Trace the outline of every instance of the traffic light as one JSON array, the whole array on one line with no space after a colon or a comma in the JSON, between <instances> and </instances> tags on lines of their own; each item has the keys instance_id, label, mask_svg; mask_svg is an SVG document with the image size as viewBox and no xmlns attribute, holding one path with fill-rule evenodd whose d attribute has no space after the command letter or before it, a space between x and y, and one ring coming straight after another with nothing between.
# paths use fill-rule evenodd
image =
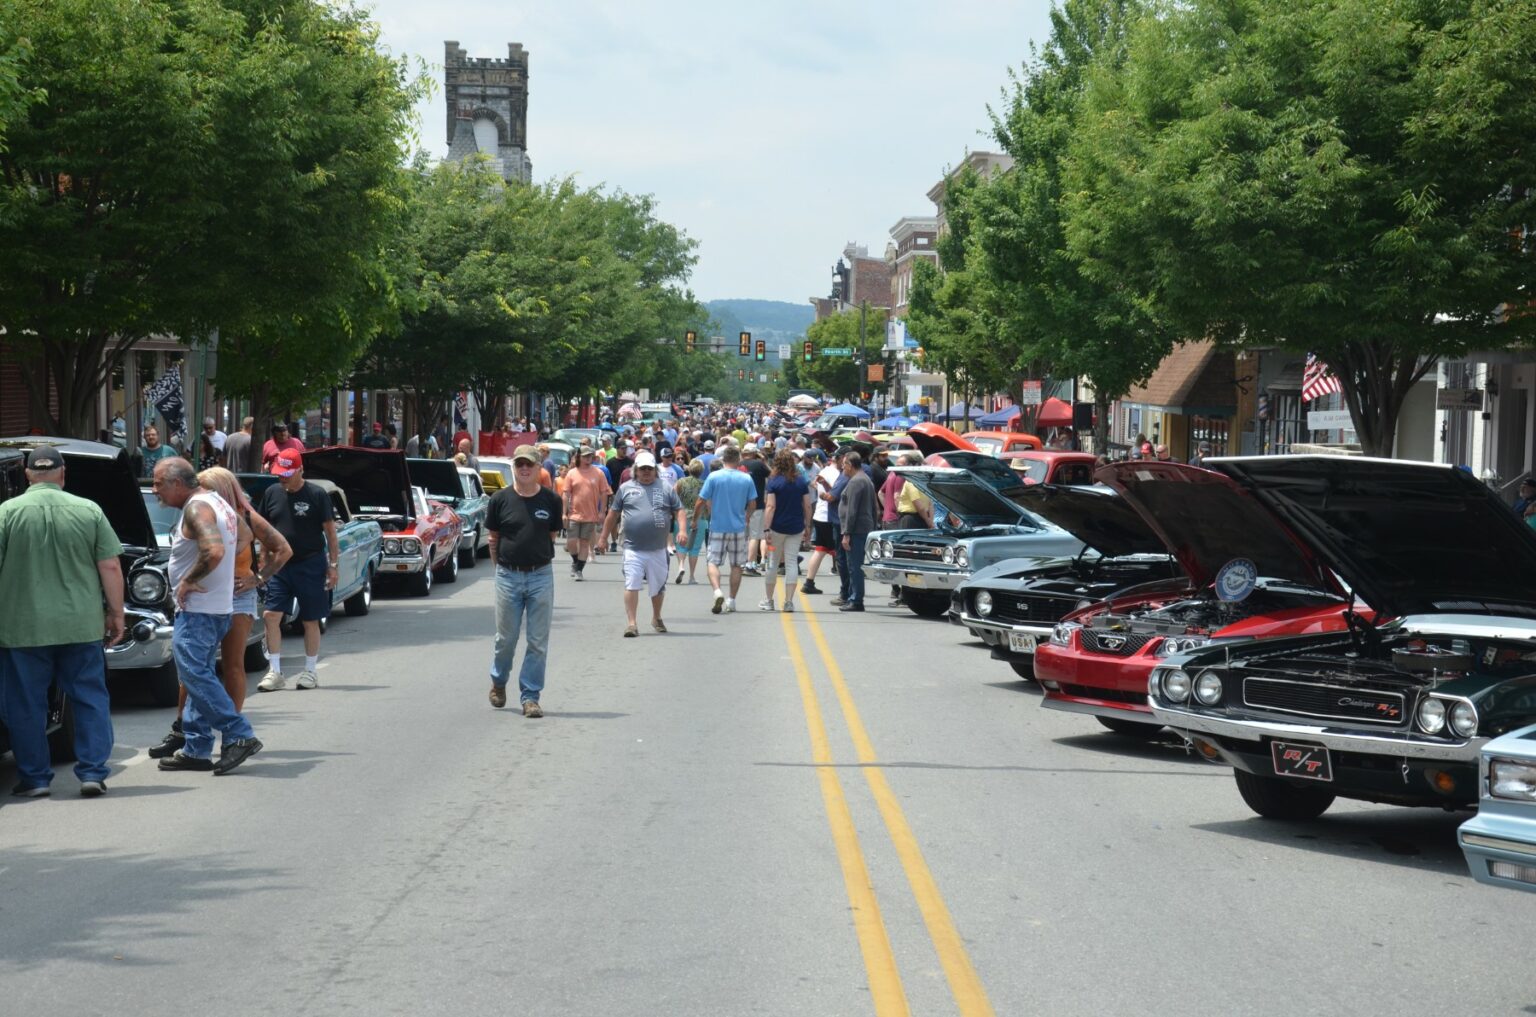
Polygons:
<instances>
[{"instance_id":1,"label":"traffic light","mask_svg":"<svg viewBox=\"0 0 1536 1017\"><path fill-rule=\"evenodd\" d=\"M755 346L755 358L758 362L762 362L766 360L766 340L757 340Z\"/></svg>"},{"instance_id":2,"label":"traffic light","mask_svg":"<svg viewBox=\"0 0 1536 1017\"><path fill-rule=\"evenodd\" d=\"M808 340L804 342L802 356L803 362L810 363L813 358L813 343Z\"/></svg>"},{"instance_id":3,"label":"traffic light","mask_svg":"<svg viewBox=\"0 0 1536 1017\"><path fill-rule=\"evenodd\" d=\"M778 372L771 372L771 380L773 383L777 383L779 379Z\"/></svg>"},{"instance_id":4,"label":"traffic light","mask_svg":"<svg viewBox=\"0 0 1536 1017\"><path fill-rule=\"evenodd\" d=\"M693 330L689 330L685 332L685 341L686 351L691 354L695 352L697 339L697 333Z\"/></svg>"},{"instance_id":5,"label":"traffic light","mask_svg":"<svg viewBox=\"0 0 1536 1017\"><path fill-rule=\"evenodd\" d=\"M746 357L751 355L751 333L747 331L742 331L739 335L739 356Z\"/></svg>"},{"instance_id":6,"label":"traffic light","mask_svg":"<svg viewBox=\"0 0 1536 1017\"><path fill-rule=\"evenodd\" d=\"M745 369L738 369L738 380L741 381L745 379Z\"/></svg>"}]
</instances>

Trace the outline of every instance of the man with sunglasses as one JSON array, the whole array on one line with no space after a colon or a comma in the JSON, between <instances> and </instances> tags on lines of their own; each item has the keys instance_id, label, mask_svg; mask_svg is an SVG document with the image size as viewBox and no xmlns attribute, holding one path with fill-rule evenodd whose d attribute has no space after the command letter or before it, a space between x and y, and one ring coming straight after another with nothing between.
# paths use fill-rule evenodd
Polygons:
<instances>
[{"instance_id":1,"label":"man with sunglasses","mask_svg":"<svg viewBox=\"0 0 1536 1017\"><path fill-rule=\"evenodd\" d=\"M490 501L487 520L491 556L496 564L495 593L495 632L489 701L497 709L506 705L506 691L520 633L526 631L527 646L519 676L520 698L524 717L543 717L539 699L544 685L554 589L553 568L554 536L562 527L562 501L541 483L542 465L535 447L526 444L518 447L512 455L514 470L513 485L495 492Z\"/></svg>"},{"instance_id":2,"label":"man with sunglasses","mask_svg":"<svg viewBox=\"0 0 1536 1017\"><path fill-rule=\"evenodd\" d=\"M678 527L680 542L686 544L687 519L675 487L659 478L657 464L651 451L640 451L634 463L634 477L619 487L604 525L601 540L608 541L621 521L623 525L623 550L624 602L627 619L624 637L638 637L637 613L640 590L646 588L652 604L652 628L658 633L667 633L661 614L669 573L668 547L673 526Z\"/></svg>"}]
</instances>

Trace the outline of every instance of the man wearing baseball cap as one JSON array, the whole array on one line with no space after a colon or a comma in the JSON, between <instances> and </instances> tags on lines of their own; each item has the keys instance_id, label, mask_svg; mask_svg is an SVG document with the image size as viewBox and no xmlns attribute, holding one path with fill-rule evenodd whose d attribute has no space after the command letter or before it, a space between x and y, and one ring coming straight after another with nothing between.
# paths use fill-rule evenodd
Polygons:
<instances>
[{"instance_id":1,"label":"man wearing baseball cap","mask_svg":"<svg viewBox=\"0 0 1536 1017\"><path fill-rule=\"evenodd\" d=\"M379 450L385 450L391 447L389 440L383 433L383 422L375 422L372 426L372 430L370 434L362 438L360 443L362 447Z\"/></svg>"},{"instance_id":2,"label":"man wearing baseball cap","mask_svg":"<svg viewBox=\"0 0 1536 1017\"><path fill-rule=\"evenodd\" d=\"M520 633L526 631L527 647L518 678L523 715L531 719L544 716L538 700L544 686L554 590L553 570L554 534L562 528L562 504L557 496L538 482L542 466L535 448L522 444L513 453L513 484L494 493L487 514L491 557L496 566L495 589L495 630L489 701L494 708L504 708Z\"/></svg>"},{"instance_id":3,"label":"man wearing baseball cap","mask_svg":"<svg viewBox=\"0 0 1536 1017\"><path fill-rule=\"evenodd\" d=\"M329 496L318 486L304 480L300 452L289 449L276 456L270 471L281 479L263 492L256 509L288 542L294 551L291 560L268 581L263 615L267 634L269 671L257 686L259 692L278 691L288 685L281 666L281 623L288 608L296 602L302 627L305 653L304 668L294 677L297 689L315 689L321 639L320 621L329 615L331 592L337 581L340 550L338 532Z\"/></svg>"},{"instance_id":4,"label":"man wearing baseball cap","mask_svg":"<svg viewBox=\"0 0 1536 1017\"><path fill-rule=\"evenodd\" d=\"M627 621L624 637L638 637L637 612L640 591L645 588L651 600L653 616L651 624L656 633L668 632L661 615L669 573L668 548L674 523L678 529L680 542L687 543L687 522L681 501L674 486L659 479L656 459L651 452L641 451L636 455L633 479L620 484L600 537L607 540L623 519L623 549L624 603Z\"/></svg>"},{"instance_id":5,"label":"man wearing baseball cap","mask_svg":"<svg viewBox=\"0 0 1536 1017\"><path fill-rule=\"evenodd\" d=\"M595 450L585 445L578 449L576 462L566 475L564 482L564 522L567 538L567 551L571 557L571 578L576 581L584 580L584 570L592 557L597 531L607 513L607 504L612 491L605 475L594 463Z\"/></svg>"},{"instance_id":6,"label":"man wearing baseball cap","mask_svg":"<svg viewBox=\"0 0 1536 1017\"><path fill-rule=\"evenodd\" d=\"M123 548L98 504L64 492L65 462L55 447L40 446L30 451L26 467L29 490L0 506L0 599L6 606L0 613L0 689L19 779L12 794L32 798L48 796L53 775L46 732L49 684L56 683L73 707L75 767L82 797L96 797L105 792L113 741L103 645L116 645L124 636L124 584L119 557Z\"/></svg>"}]
</instances>

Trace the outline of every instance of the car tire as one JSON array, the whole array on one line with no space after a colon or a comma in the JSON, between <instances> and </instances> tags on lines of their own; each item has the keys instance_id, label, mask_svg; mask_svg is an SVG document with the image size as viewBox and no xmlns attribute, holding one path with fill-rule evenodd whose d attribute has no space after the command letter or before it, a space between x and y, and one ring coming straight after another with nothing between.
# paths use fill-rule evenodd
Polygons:
<instances>
[{"instance_id":1,"label":"car tire","mask_svg":"<svg viewBox=\"0 0 1536 1017\"><path fill-rule=\"evenodd\" d=\"M179 695L180 685L176 664L172 661L158 667L150 669L146 672L146 680L151 701L157 707L176 707Z\"/></svg>"},{"instance_id":2,"label":"car tire","mask_svg":"<svg viewBox=\"0 0 1536 1017\"><path fill-rule=\"evenodd\" d=\"M439 570L437 581L443 584L448 584L456 582L460 566L458 553L456 548L445 559Z\"/></svg>"},{"instance_id":3,"label":"car tire","mask_svg":"<svg viewBox=\"0 0 1536 1017\"><path fill-rule=\"evenodd\" d=\"M1155 738L1163 729L1161 724L1098 716L1097 720L1104 728L1119 736L1143 739Z\"/></svg>"},{"instance_id":4,"label":"car tire","mask_svg":"<svg viewBox=\"0 0 1536 1017\"><path fill-rule=\"evenodd\" d=\"M1315 819L1328 809L1335 799L1336 795L1320 788L1298 786L1279 778L1256 775L1240 769L1234 769L1234 775L1239 792L1246 804L1259 816L1269 819L1294 821Z\"/></svg>"},{"instance_id":5,"label":"car tire","mask_svg":"<svg viewBox=\"0 0 1536 1017\"><path fill-rule=\"evenodd\" d=\"M410 574L406 580L407 589L410 595L421 597L428 596L431 592L433 584L433 571L429 568L423 568L422 572Z\"/></svg>"},{"instance_id":6,"label":"car tire","mask_svg":"<svg viewBox=\"0 0 1536 1017\"><path fill-rule=\"evenodd\" d=\"M344 600L344 607L347 615L356 617L365 616L370 612L373 595L373 572L370 568L365 574L363 587L356 593Z\"/></svg>"},{"instance_id":7,"label":"car tire","mask_svg":"<svg viewBox=\"0 0 1536 1017\"><path fill-rule=\"evenodd\" d=\"M477 550L481 532L477 529L467 550L458 551L459 565L463 568L472 568L476 567Z\"/></svg>"},{"instance_id":8,"label":"car tire","mask_svg":"<svg viewBox=\"0 0 1536 1017\"><path fill-rule=\"evenodd\" d=\"M66 695L63 699L61 708L60 727L48 736L50 760L53 764L62 764L74 761L76 757L74 744L75 730L74 714L72 705Z\"/></svg>"},{"instance_id":9,"label":"car tire","mask_svg":"<svg viewBox=\"0 0 1536 1017\"><path fill-rule=\"evenodd\" d=\"M949 600L948 595L919 594L903 589L903 603L917 616L925 618L940 618L947 614L949 607Z\"/></svg>"},{"instance_id":10,"label":"car tire","mask_svg":"<svg viewBox=\"0 0 1536 1017\"><path fill-rule=\"evenodd\" d=\"M1008 663L1018 677L1027 681L1035 681L1032 657L1030 660L1010 660Z\"/></svg>"}]
</instances>

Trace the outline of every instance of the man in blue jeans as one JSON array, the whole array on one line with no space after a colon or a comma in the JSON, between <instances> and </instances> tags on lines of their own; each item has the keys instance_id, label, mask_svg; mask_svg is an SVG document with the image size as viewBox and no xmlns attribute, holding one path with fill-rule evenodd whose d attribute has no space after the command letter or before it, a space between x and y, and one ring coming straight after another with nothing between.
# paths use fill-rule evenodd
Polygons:
<instances>
[{"instance_id":1,"label":"man in blue jeans","mask_svg":"<svg viewBox=\"0 0 1536 1017\"><path fill-rule=\"evenodd\" d=\"M519 676L520 696L524 718L543 717L539 700L544 685L554 589L553 571L554 535L562 528L562 501L539 482L542 467L535 448L523 444L513 454L514 484L493 494L487 516L491 558L496 562L495 607L496 632L491 669L490 704L499 709L506 705L506 690L520 633L526 624L527 647Z\"/></svg>"},{"instance_id":2,"label":"man in blue jeans","mask_svg":"<svg viewBox=\"0 0 1536 1017\"><path fill-rule=\"evenodd\" d=\"M82 797L105 794L113 736L106 683L103 635L110 646L124 636L124 585L119 558L122 548L99 505L64 492L65 464L62 454L50 445L32 449L27 464L28 491L0 506L0 638L0 714L5 715L20 780L11 793L26 798L48 797L53 774L46 732L49 686L55 683L74 711L76 767Z\"/></svg>"},{"instance_id":3,"label":"man in blue jeans","mask_svg":"<svg viewBox=\"0 0 1536 1017\"><path fill-rule=\"evenodd\" d=\"M840 610L847 612L864 612L864 576L862 572L865 542L868 536L876 527L876 493L873 482L864 469L861 454L851 451L844 457L844 475L846 480L840 492L839 509L840 526L839 559L846 591Z\"/></svg>"},{"instance_id":4,"label":"man in blue jeans","mask_svg":"<svg viewBox=\"0 0 1536 1017\"><path fill-rule=\"evenodd\" d=\"M182 717L183 748L159 761L160 770L212 772L215 776L227 774L263 748L247 719L239 713L214 671L222 640L229 627L233 604L238 524L234 509L215 493L202 489L189 461L177 457L160 463L155 467L153 489L161 504L182 510L179 522L172 526L169 571L177 611L174 623L173 650L180 681L188 693ZM219 762L212 761L213 729L221 731L223 742Z\"/></svg>"}]
</instances>

